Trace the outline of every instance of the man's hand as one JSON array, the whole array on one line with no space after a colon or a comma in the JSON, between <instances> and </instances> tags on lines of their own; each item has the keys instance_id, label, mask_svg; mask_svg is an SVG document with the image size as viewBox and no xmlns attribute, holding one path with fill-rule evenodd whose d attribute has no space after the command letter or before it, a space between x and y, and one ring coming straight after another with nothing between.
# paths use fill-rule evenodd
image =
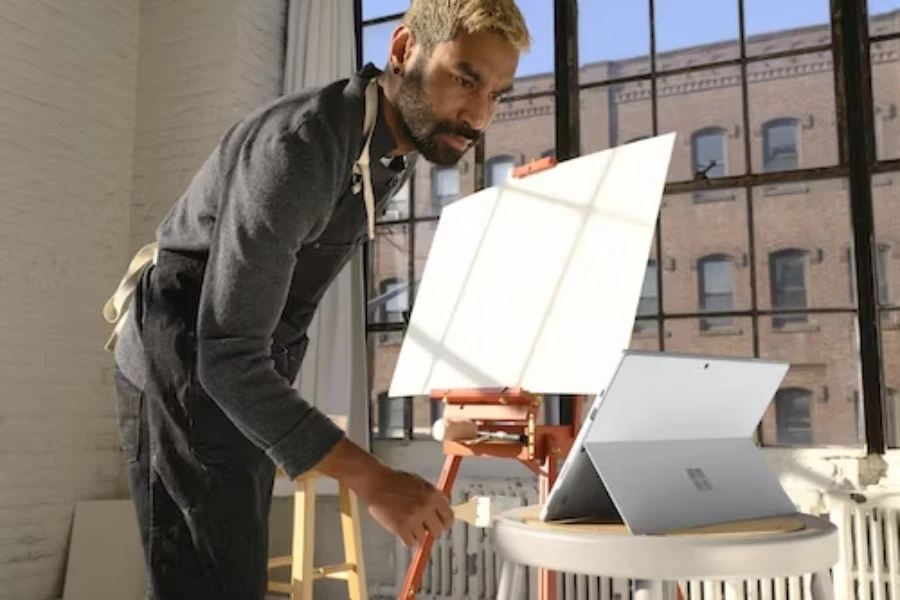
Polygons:
<instances>
[{"instance_id":1,"label":"man's hand","mask_svg":"<svg viewBox=\"0 0 900 600\"><path fill-rule=\"evenodd\" d=\"M454 516L447 496L428 482L415 474L390 469L382 473L373 473L371 480L363 487L360 498L369 505L369 512L384 528L398 537L408 548L421 543L427 531L436 538L451 527Z\"/></svg>"},{"instance_id":2,"label":"man's hand","mask_svg":"<svg viewBox=\"0 0 900 600\"><path fill-rule=\"evenodd\" d=\"M454 517L448 497L427 481L416 475L390 468L373 456L345 438L315 467L319 472L347 484L368 507L370 514L387 530L400 538L408 548L424 540L426 530L436 537L451 527Z\"/></svg>"}]
</instances>

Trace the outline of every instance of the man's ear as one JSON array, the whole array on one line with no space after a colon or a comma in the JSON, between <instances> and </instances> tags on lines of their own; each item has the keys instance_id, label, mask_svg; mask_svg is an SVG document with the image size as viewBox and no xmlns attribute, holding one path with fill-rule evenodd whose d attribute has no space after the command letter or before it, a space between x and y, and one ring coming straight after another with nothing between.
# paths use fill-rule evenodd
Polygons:
<instances>
[{"instance_id":1,"label":"man's ear","mask_svg":"<svg viewBox=\"0 0 900 600\"><path fill-rule=\"evenodd\" d=\"M407 25L401 23L393 32L390 44L389 53L391 67L399 67L402 69L410 60L415 42L413 34Z\"/></svg>"}]
</instances>

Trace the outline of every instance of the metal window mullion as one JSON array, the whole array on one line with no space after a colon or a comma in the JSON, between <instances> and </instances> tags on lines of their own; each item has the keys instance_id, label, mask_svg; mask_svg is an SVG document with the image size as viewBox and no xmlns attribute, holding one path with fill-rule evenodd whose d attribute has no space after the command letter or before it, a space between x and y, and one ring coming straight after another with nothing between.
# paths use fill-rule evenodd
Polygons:
<instances>
[{"instance_id":1,"label":"metal window mullion","mask_svg":"<svg viewBox=\"0 0 900 600\"><path fill-rule=\"evenodd\" d=\"M755 216L753 196L754 188L749 184L745 187L746 203L746 213L748 236L748 262L750 282L750 293L752 345L754 357L760 357L759 315L757 311L759 306L758 291L755 228ZM740 48L740 60L743 132L744 133L745 175L751 175L753 171L752 156L751 125L749 93L748 65L747 60L745 4L744 0L738 0ZM761 429L757 429L761 438Z\"/></svg>"},{"instance_id":2,"label":"metal window mullion","mask_svg":"<svg viewBox=\"0 0 900 600\"><path fill-rule=\"evenodd\" d=\"M864 418L867 450L871 454L882 454L885 450L885 430L883 404L881 331L877 302L877 283L875 271L874 214L872 199L871 168L875 161L873 105L867 27L864 4L856 0L831 0L835 56L842 66L836 80L838 87L836 91L842 98L846 109L839 117L839 135L846 136L846 153L849 175L850 208L858 292L858 320Z\"/></svg>"},{"instance_id":3,"label":"metal window mullion","mask_svg":"<svg viewBox=\"0 0 900 600\"><path fill-rule=\"evenodd\" d=\"M658 342L660 351L665 351L665 329L664 306L663 273L662 228L662 211L659 212L655 228L656 244L655 258L657 267L656 271L657 289L657 312L656 317ZM650 68L651 108L651 129L653 137L659 135L658 98L657 81L658 75L657 71L656 52L655 0L648 0L650 50L649 48Z\"/></svg>"},{"instance_id":4,"label":"metal window mullion","mask_svg":"<svg viewBox=\"0 0 900 600\"><path fill-rule=\"evenodd\" d=\"M557 159L564 160L576 157L580 154L580 111L579 88L578 29L577 0L554 0L554 72L555 116L555 151Z\"/></svg>"}]
</instances>

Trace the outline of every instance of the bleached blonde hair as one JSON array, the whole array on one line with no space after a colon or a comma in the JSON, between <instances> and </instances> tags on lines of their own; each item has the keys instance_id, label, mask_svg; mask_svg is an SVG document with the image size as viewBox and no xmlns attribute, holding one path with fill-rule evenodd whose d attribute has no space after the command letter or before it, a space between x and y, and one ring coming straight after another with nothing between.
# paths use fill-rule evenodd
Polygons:
<instances>
[{"instance_id":1,"label":"bleached blonde hair","mask_svg":"<svg viewBox=\"0 0 900 600\"><path fill-rule=\"evenodd\" d=\"M412 0L410 7L404 15L403 20L428 56L439 43L452 41L460 31L471 33L490 31L498 34L520 52L528 50L532 41L524 19L514 0Z\"/></svg>"}]
</instances>

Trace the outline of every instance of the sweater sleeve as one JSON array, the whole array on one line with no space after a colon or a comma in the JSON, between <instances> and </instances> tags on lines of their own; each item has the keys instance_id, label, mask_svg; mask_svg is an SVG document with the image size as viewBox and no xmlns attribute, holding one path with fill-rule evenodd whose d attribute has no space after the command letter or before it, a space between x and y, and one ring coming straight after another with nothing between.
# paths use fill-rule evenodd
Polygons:
<instances>
[{"instance_id":1,"label":"sweater sleeve","mask_svg":"<svg viewBox=\"0 0 900 600\"><path fill-rule=\"evenodd\" d=\"M284 377L275 370L271 354L272 335L284 308L295 265L297 252L329 209L339 166L339 149L321 124L310 122L296 132L260 136L245 143L238 156L221 201L205 274L199 309L197 333L198 355L198 377L202 386L242 432L293 479L316 465L345 435L326 415L305 401Z\"/></svg>"}]
</instances>

